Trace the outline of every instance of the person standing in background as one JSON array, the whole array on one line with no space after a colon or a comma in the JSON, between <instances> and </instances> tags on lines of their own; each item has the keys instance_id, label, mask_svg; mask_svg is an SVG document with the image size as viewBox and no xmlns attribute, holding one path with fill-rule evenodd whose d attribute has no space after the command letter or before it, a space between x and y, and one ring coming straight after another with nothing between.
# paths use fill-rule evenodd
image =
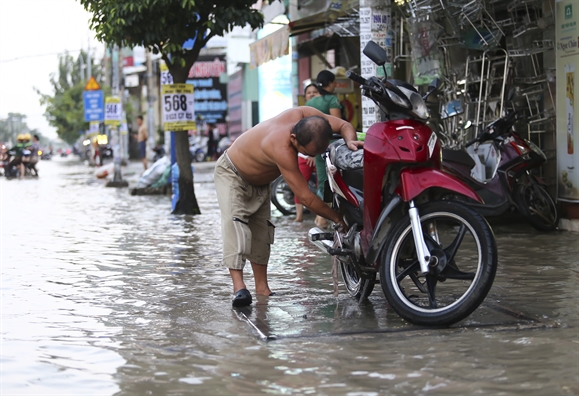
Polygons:
<instances>
[{"instance_id":1,"label":"person standing in background","mask_svg":"<svg viewBox=\"0 0 579 396\"><path fill-rule=\"evenodd\" d=\"M140 114L137 118L138 130L137 137L139 152L140 157L143 163L144 169L147 170L148 166L147 162L146 153L148 134L147 128L143 121L143 118Z\"/></svg>"},{"instance_id":2,"label":"person standing in background","mask_svg":"<svg viewBox=\"0 0 579 396\"><path fill-rule=\"evenodd\" d=\"M314 158L300 153L298 153L298 164L300 171L304 177L308 183L312 174L315 170L315 163ZM313 98L313 97L320 96L320 94L315 84L311 83L305 87L304 92L304 97L306 102ZM299 201L298 197L294 193L294 201L296 209L296 215L295 222L302 222L303 220L304 209L303 204Z\"/></svg>"},{"instance_id":3,"label":"person standing in background","mask_svg":"<svg viewBox=\"0 0 579 396\"><path fill-rule=\"evenodd\" d=\"M341 118L341 105L337 97L333 93L336 87L336 77L330 70L323 70L318 75L316 79L316 83L320 96L314 97L307 101L305 105L315 108L325 114L331 115L336 117ZM315 159L316 172L318 180L318 189L317 194L322 200L324 195L324 185L327 180L326 165L320 153ZM317 216L315 222L318 227L324 228L328 226L327 220L321 216Z\"/></svg>"}]
</instances>

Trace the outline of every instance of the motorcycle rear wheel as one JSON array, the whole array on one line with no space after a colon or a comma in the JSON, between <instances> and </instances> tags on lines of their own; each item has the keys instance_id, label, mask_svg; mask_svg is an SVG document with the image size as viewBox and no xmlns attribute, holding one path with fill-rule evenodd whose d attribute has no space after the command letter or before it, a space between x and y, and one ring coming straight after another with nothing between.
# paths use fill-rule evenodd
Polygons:
<instances>
[{"instance_id":1,"label":"motorcycle rear wheel","mask_svg":"<svg viewBox=\"0 0 579 396\"><path fill-rule=\"evenodd\" d=\"M296 213L294 198L294 194L287 183L286 183L283 177L284 176L280 176L272 182L271 189L271 201L278 210L284 215L292 215Z\"/></svg>"},{"instance_id":2,"label":"motorcycle rear wheel","mask_svg":"<svg viewBox=\"0 0 579 396\"><path fill-rule=\"evenodd\" d=\"M517 184L515 191L515 200L520 211L534 228L540 231L553 231L557 229L559 217L556 205L554 201L546 190L532 180L529 184Z\"/></svg>"},{"instance_id":3,"label":"motorcycle rear wheel","mask_svg":"<svg viewBox=\"0 0 579 396\"><path fill-rule=\"evenodd\" d=\"M356 299L360 300L364 300L372 293L375 283L376 275L375 273L372 279L365 279L361 277L351 262L351 258L347 257L338 258L339 262L340 271L344 285L349 294Z\"/></svg>"},{"instance_id":4,"label":"motorcycle rear wheel","mask_svg":"<svg viewBox=\"0 0 579 396\"><path fill-rule=\"evenodd\" d=\"M463 320L475 310L482 302L491 288L497 268L497 251L496 244L491 228L483 217L473 210L455 201L442 201L424 204L418 208L425 242L434 260L428 275L422 275L416 252L410 219L408 215L395 224L381 253L380 279L383 291L391 307L404 319L413 324L435 326L447 326Z\"/></svg>"}]
</instances>

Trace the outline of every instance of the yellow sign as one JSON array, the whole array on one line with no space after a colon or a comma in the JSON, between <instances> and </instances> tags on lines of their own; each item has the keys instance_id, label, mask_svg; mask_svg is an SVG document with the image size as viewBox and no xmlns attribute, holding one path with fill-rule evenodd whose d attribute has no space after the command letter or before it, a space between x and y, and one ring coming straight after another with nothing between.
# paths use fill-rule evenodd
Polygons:
<instances>
[{"instance_id":1,"label":"yellow sign","mask_svg":"<svg viewBox=\"0 0 579 396\"><path fill-rule=\"evenodd\" d=\"M121 101L119 97L105 97L105 125L117 126L121 125L122 111L122 106Z\"/></svg>"},{"instance_id":2,"label":"yellow sign","mask_svg":"<svg viewBox=\"0 0 579 396\"><path fill-rule=\"evenodd\" d=\"M194 107L194 89L192 84L167 84L161 86L163 102L163 126L165 131L181 131L196 130Z\"/></svg>"},{"instance_id":3,"label":"yellow sign","mask_svg":"<svg viewBox=\"0 0 579 396\"><path fill-rule=\"evenodd\" d=\"M84 90L88 91L92 91L99 90L101 89L99 84L98 84L96 80L92 75L89 80L85 86Z\"/></svg>"}]
</instances>

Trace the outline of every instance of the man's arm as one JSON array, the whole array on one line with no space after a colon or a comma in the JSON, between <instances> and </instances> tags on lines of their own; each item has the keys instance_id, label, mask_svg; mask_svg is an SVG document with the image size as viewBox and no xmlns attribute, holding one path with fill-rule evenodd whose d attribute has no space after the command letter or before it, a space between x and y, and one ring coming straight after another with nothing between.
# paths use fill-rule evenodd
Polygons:
<instances>
[{"instance_id":1,"label":"man's arm","mask_svg":"<svg viewBox=\"0 0 579 396\"><path fill-rule=\"evenodd\" d=\"M297 159L297 155L290 150L284 151L276 161L283 177L286 182L301 203L314 213L341 225L347 229L346 225L340 215L335 211L329 207L315 194L310 191L308 184L299 170ZM291 157L295 156L292 161Z\"/></svg>"}]
</instances>

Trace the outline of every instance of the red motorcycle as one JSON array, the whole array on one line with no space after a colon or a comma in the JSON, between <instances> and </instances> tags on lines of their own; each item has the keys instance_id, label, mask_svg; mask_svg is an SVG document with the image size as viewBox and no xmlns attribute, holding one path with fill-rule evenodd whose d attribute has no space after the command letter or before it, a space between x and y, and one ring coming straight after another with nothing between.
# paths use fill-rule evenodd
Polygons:
<instances>
[{"instance_id":1,"label":"red motorcycle","mask_svg":"<svg viewBox=\"0 0 579 396\"><path fill-rule=\"evenodd\" d=\"M362 94L375 102L386 115L388 121L376 123L368 129L363 150L350 151L342 139L332 143L325 155L333 208L341 214L349 228L347 234L338 229L333 232L326 232L316 227L309 230L309 239L337 261L346 289L354 298L365 299L371 293L378 278L390 306L408 322L419 325L447 326L464 319L482 303L492 285L497 267L497 249L492 230L484 218L472 209L457 201L443 200L450 193L481 202L480 197L467 185L455 177L441 170L441 145L435 133L424 123L429 117L425 102L429 95L437 89L437 82L429 87L429 91L424 98L410 84L392 79L372 77L367 79L350 72L347 77L361 84ZM385 67L386 52L374 42L369 42L364 49L364 54L378 65Z\"/></svg>"}]
</instances>

